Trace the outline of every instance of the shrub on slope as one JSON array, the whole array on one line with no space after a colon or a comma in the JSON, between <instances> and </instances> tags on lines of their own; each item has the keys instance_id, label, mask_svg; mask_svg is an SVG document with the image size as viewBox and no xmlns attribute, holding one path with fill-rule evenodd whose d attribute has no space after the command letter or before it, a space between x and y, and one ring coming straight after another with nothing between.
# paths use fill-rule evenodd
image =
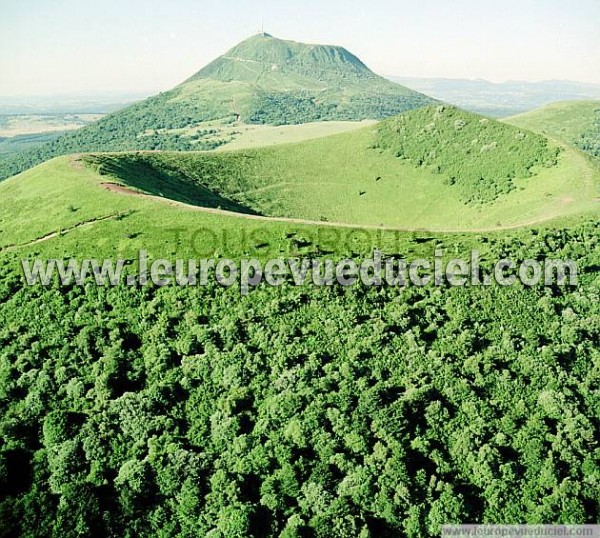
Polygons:
<instances>
[{"instance_id":1,"label":"shrub on slope","mask_svg":"<svg viewBox=\"0 0 600 538\"><path fill-rule=\"evenodd\" d=\"M484 117L463 111L455 107L440 105L427 107L392 118L381 123L378 130L376 147L394 152L400 158L409 160L417 166L428 167L445 176L450 184L457 185L465 201L481 203L491 202L501 195L509 192L515 188L514 179L533 176L535 166L553 166L557 164L558 149L550 147L546 138L540 135L518 129Z\"/></svg>"}]
</instances>

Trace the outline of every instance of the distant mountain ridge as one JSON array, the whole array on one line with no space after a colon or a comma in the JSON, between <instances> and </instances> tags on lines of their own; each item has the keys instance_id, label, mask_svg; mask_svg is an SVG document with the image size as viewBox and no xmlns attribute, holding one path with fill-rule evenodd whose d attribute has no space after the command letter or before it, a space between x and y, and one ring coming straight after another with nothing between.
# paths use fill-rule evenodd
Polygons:
<instances>
[{"instance_id":1,"label":"distant mountain ridge","mask_svg":"<svg viewBox=\"0 0 600 538\"><path fill-rule=\"evenodd\" d=\"M288 125L319 121L381 119L433 103L433 99L376 75L357 57L342 47L306 44L278 39L266 34L259 34L243 41L171 90L149 98L103 118L98 122L39 147L0 162L0 179L12 175L54 156L71 153L101 151L152 150L204 150L213 149L224 143L214 123L206 126L206 122Z\"/></svg>"},{"instance_id":2,"label":"distant mountain ridge","mask_svg":"<svg viewBox=\"0 0 600 538\"><path fill-rule=\"evenodd\" d=\"M389 76L389 79L435 98L460 107L469 111L494 117L503 117L522 113L557 101L600 99L600 85L564 80L551 80L536 82L521 81L515 80L498 83L491 82L484 79L417 78Z\"/></svg>"}]
</instances>

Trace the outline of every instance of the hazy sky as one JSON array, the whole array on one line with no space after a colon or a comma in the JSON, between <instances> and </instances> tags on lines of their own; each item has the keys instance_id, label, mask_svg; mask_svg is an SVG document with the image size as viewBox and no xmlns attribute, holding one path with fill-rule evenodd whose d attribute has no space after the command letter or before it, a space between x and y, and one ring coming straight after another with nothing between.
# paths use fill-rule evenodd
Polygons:
<instances>
[{"instance_id":1,"label":"hazy sky","mask_svg":"<svg viewBox=\"0 0 600 538\"><path fill-rule=\"evenodd\" d=\"M165 90L182 81L208 62L260 29L263 18L266 31L278 37L300 41L344 45L379 74L424 77L481 78L497 81L512 79L528 80L569 79L600 84L600 0L390 0L378 1L338 0L303 0L291 3L277 1L107 0L0 0L0 96Z\"/></svg>"}]
</instances>

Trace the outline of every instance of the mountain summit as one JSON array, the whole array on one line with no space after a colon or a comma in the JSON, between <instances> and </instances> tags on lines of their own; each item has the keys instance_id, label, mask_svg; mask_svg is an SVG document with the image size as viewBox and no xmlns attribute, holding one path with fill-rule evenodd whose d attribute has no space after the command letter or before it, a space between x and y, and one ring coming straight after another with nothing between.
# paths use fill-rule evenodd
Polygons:
<instances>
[{"instance_id":1,"label":"mountain summit","mask_svg":"<svg viewBox=\"0 0 600 538\"><path fill-rule=\"evenodd\" d=\"M255 82L259 85L279 82L283 86L290 83L296 88L301 80L292 80L299 76L308 87L315 86L325 88L329 82L342 85L354 80L374 79L378 78L361 60L342 47L335 46L306 44L278 39L268 34L259 34L243 41L202 69L189 80L212 79L224 81L247 80Z\"/></svg>"},{"instance_id":2,"label":"mountain summit","mask_svg":"<svg viewBox=\"0 0 600 538\"><path fill-rule=\"evenodd\" d=\"M267 34L262 33L246 39L206 66L174 90L184 95L195 95L213 104L220 103L218 115L234 114L237 119L247 123L280 124L294 124L314 121L380 119L431 103L430 98L376 75L357 57L343 47L302 43L279 39Z\"/></svg>"},{"instance_id":3,"label":"mountain summit","mask_svg":"<svg viewBox=\"0 0 600 538\"><path fill-rule=\"evenodd\" d=\"M283 40L261 33L243 41L207 65L190 78L171 90L132 105L99 121L0 164L0 178L19 172L48 158L67 153L102 151L147 150L203 150L212 149L224 143L218 125L238 123L284 125L333 120L356 121L367 119L381 119L432 103L431 98L376 75L357 57L342 47L301 43Z\"/></svg>"}]
</instances>

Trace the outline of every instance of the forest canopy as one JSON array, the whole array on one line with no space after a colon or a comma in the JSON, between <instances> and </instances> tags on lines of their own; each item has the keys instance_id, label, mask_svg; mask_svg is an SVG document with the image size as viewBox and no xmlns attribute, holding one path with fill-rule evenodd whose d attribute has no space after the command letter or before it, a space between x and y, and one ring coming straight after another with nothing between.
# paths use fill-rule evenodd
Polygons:
<instances>
[{"instance_id":1,"label":"forest canopy","mask_svg":"<svg viewBox=\"0 0 600 538\"><path fill-rule=\"evenodd\" d=\"M598 519L600 477L598 437L599 395L598 224L590 222L577 228L498 237L486 242L486 257L538 258L548 252L580 260L581 281L578 288L448 288L331 288L259 287L243 298L238 291L217 286L186 288L23 287L20 276L4 263L0 280L0 535L75 537L85 535L153 536L415 537L438 536L441 524L462 522L593 523Z\"/></svg>"}]
</instances>

